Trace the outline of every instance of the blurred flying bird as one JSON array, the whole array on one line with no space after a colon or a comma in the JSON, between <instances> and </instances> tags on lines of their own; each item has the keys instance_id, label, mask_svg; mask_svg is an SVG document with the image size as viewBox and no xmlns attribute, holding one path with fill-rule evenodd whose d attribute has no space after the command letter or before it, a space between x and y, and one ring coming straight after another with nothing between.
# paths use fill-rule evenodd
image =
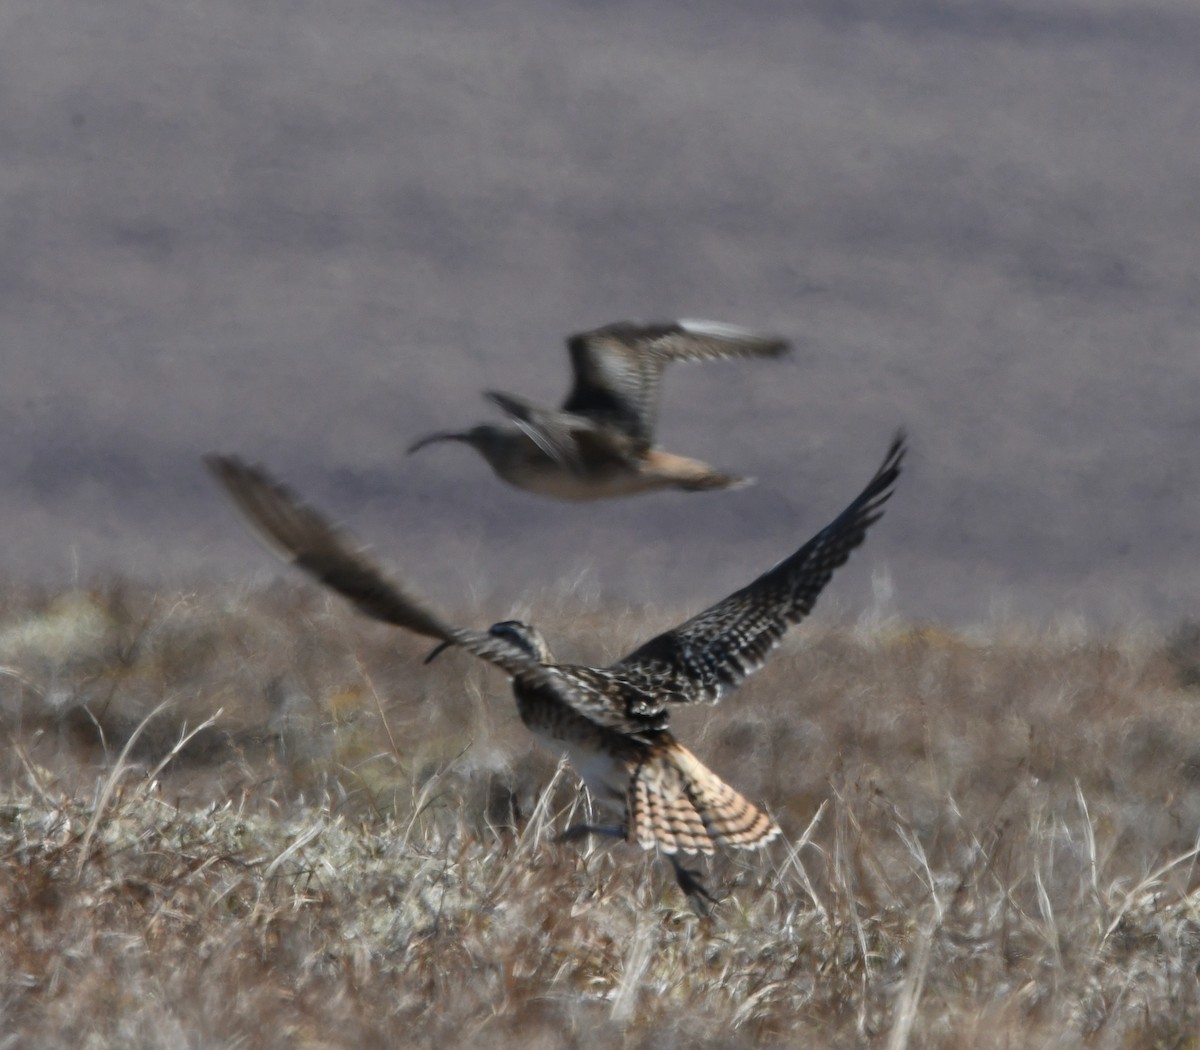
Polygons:
<instances>
[{"instance_id":1,"label":"blurred flying bird","mask_svg":"<svg viewBox=\"0 0 1200 1050\"><path fill-rule=\"evenodd\" d=\"M510 417L504 424L480 424L468 430L436 432L411 444L409 454L437 441L459 441L470 445L486 460L498 477L517 487L564 500L595 500L667 488L697 491L743 486L749 479L719 471L702 462L653 448L660 376L669 362L744 357L779 357L790 349L786 340L715 322L683 320L650 325L621 321L567 338L575 384L560 409L543 406L518 396L494 391L485 395Z\"/></svg>"},{"instance_id":2,"label":"blurred flying bird","mask_svg":"<svg viewBox=\"0 0 1200 1050\"><path fill-rule=\"evenodd\" d=\"M453 645L496 665L510 676L519 715L540 743L572 764L598 804L615 811L616 824L575 826L564 834L569 837L592 832L621 838L648 850L656 848L671 858L680 886L699 907L711 898L695 874L682 866L677 854L712 854L716 845L757 850L780 833L774 820L718 777L667 730L673 706L716 702L762 665L790 626L804 619L831 578L882 515L901 468L906 442L898 433L874 477L844 511L803 546L748 585L675 628L653 638L607 668L556 663L540 630L519 621L503 621L482 632L449 624L401 582L378 569L357 543L260 468L230 456L210 455L205 461L234 502L273 549L372 617L440 641L426 661Z\"/></svg>"}]
</instances>

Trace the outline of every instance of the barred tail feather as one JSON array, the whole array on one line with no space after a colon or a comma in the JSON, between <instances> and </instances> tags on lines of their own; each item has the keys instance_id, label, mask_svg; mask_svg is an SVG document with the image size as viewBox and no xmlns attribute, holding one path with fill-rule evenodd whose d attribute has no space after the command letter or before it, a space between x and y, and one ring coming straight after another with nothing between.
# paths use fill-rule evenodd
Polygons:
<instances>
[{"instance_id":1,"label":"barred tail feather","mask_svg":"<svg viewBox=\"0 0 1200 1050\"><path fill-rule=\"evenodd\" d=\"M719 778L684 747L673 741L650 753L636 770L629 792L629 826L631 835L643 849L657 848L668 854L679 852L712 854L716 845L746 849L761 848L778 836L780 829L768 815Z\"/></svg>"}]
</instances>

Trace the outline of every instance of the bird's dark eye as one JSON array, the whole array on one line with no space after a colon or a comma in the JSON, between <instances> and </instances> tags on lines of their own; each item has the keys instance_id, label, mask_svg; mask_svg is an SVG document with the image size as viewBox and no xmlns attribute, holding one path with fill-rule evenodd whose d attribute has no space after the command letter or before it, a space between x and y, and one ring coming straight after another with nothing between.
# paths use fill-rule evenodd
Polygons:
<instances>
[{"instance_id":1,"label":"bird's dark eye","mask_svg":"<svg viewBox=\"0 0 1200 1050\"><path fill-rule=\"evenodd\" d=\"M514 621L508 621L495 624L489 629L489 633L494 637L500 638L532 654L535 649L528 630L524 625Z\"/></svg>"}]
</instances>

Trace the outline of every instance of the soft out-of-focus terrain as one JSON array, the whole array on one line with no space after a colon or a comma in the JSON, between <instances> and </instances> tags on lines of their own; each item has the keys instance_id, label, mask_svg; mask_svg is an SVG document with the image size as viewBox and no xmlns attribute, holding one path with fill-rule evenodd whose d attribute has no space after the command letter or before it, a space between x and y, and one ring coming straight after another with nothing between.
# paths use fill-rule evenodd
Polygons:
<instances>
[{"instance_id":1,"label":"soft out-of-focus terrain","mask_svg":"<svg viewBox=\"0 0 1200 1050\"><path fill-rule=\"evenodd\" d=\"M540 0L470 5L384 0L290 3L10 0L0 11L0 191L5 225L0 278L0 570L35 583L118 572L173 581L221 577L259 564L204 480L198 456L215 446L262 458L453 594L506 595L578 578L610 600L700 600L726 591L822 523L870 469L897 423L911 427L915 453L887 532L851 573L889 566L903 613L959 623L1077 614L1102 625L1193 616L1200 583L1200 351L1195 129L1200 123L1200 11L1182 0L739 3L562 3ZM663 445L759 476L756 489L718 496L665 495L595 508L552 505L503 488L466 449L442 445L406 461L400 452L419 433L487 417L478 390L497 386L553 401L565 387L562 335L617 318L684 315L760 325L796 339L791 363L679 367L667 378Z\"/></svg>"},{"instance_id":2,"label":"soft out-of-focus terrain","mask_svg":"<svg viewBox=\"0 0 1200 1050\"><path fill-rule=\"evenodd\" d=\"M677 715L676 730L707 763L777 815L787 838L760 855L719 858L706 877L725 899L706 920L689 911L668 868L624 846L555 843L554 834L581 812L573 779L532 748L500 675L452 651L425 668L423 643L365 622L306 586L221 587L182 593L116 583L88 590L6 589L0 624L0 1026L13 1045L146 1047L539 1046L1143 1047L1188 1046L1200 1022L1200 842L1200 627L1100 636L1063 622L1053 630L1021 630L1010 622L961 633L892 619L880 611L795 631L766 668L721 706ZM538 615L564 659L608 661L682 613L648 615L608 604L561 609L548 597Z\"/></svg>"},{"instance_id":3,"label":"soft out-of-focus terrain","mask_svg":"<svg viewBox=\"0 0 1200 1050\"><path fill-rule=\"evenodd\" d=\"M0 1046L502 1046L1159 1047L1188 1045L1200 1025L1200 838L1200 456L1200 272L1195 130L1200 124L1200 12L1181 0L1065 2L499 3L11 0L0 7L0 536ZM665 866L622 847L554 842L580 804L573 780L532 748L499 675L452 652L424 668L424 645L356 618L309 587L280 582L199 465L212 447L257 457L380 549L465 624L528 615L566 660L606 661L750 579L825 524L864 483L900 423L913 449L890 509L803 630L728 703L676 717L677 731L716 771L776 813L787 838L761 856L719 858L707 875L726 899L707 920L690 912ZM495 386L554 401L566 385L563 334L622 317L701 316L778 330L797 342L789 362L676 367L664 384L663 446L759 477L755 489L719 495L668 494L589 507L557 505L502 487L461 447L401 456L414 436L487 417L477 392Z\"/></svg>"}]
</instances>

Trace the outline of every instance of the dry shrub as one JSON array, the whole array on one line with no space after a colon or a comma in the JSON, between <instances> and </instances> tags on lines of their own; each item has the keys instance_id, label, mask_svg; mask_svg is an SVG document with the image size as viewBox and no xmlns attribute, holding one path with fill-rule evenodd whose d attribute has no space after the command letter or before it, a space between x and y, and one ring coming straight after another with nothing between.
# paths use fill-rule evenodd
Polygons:
<instances>
[{"instance_id":1,"label":"dry shrub","mask_svg":"<svg viewBox=\"0 0 1200 1050\"><path fill-rule=\"evenodd\" d=\"M763 854L718 857L708 879L726 898L707 919L691 912L665 864L622 845L558 843L554 836L584 805L572 776L532 749L499 674L454 652L424 668L420 641L364 622L303 585L171 594L115 583L92 591L8 594L0 619L0 717L8 744L0 761L0 1046L431 1046L814 1047L1191 1046L1198 1031L1200 750L1195 700L1179 677L1169 639L999 627L963 633L891 622L796 631L768 667L719 708L680 712L677 731L713 768L773 810L788 837ZM670 614L594 609L535 615L567 659L608 660L671 621Z\"/></svg>"}]
</instances>

